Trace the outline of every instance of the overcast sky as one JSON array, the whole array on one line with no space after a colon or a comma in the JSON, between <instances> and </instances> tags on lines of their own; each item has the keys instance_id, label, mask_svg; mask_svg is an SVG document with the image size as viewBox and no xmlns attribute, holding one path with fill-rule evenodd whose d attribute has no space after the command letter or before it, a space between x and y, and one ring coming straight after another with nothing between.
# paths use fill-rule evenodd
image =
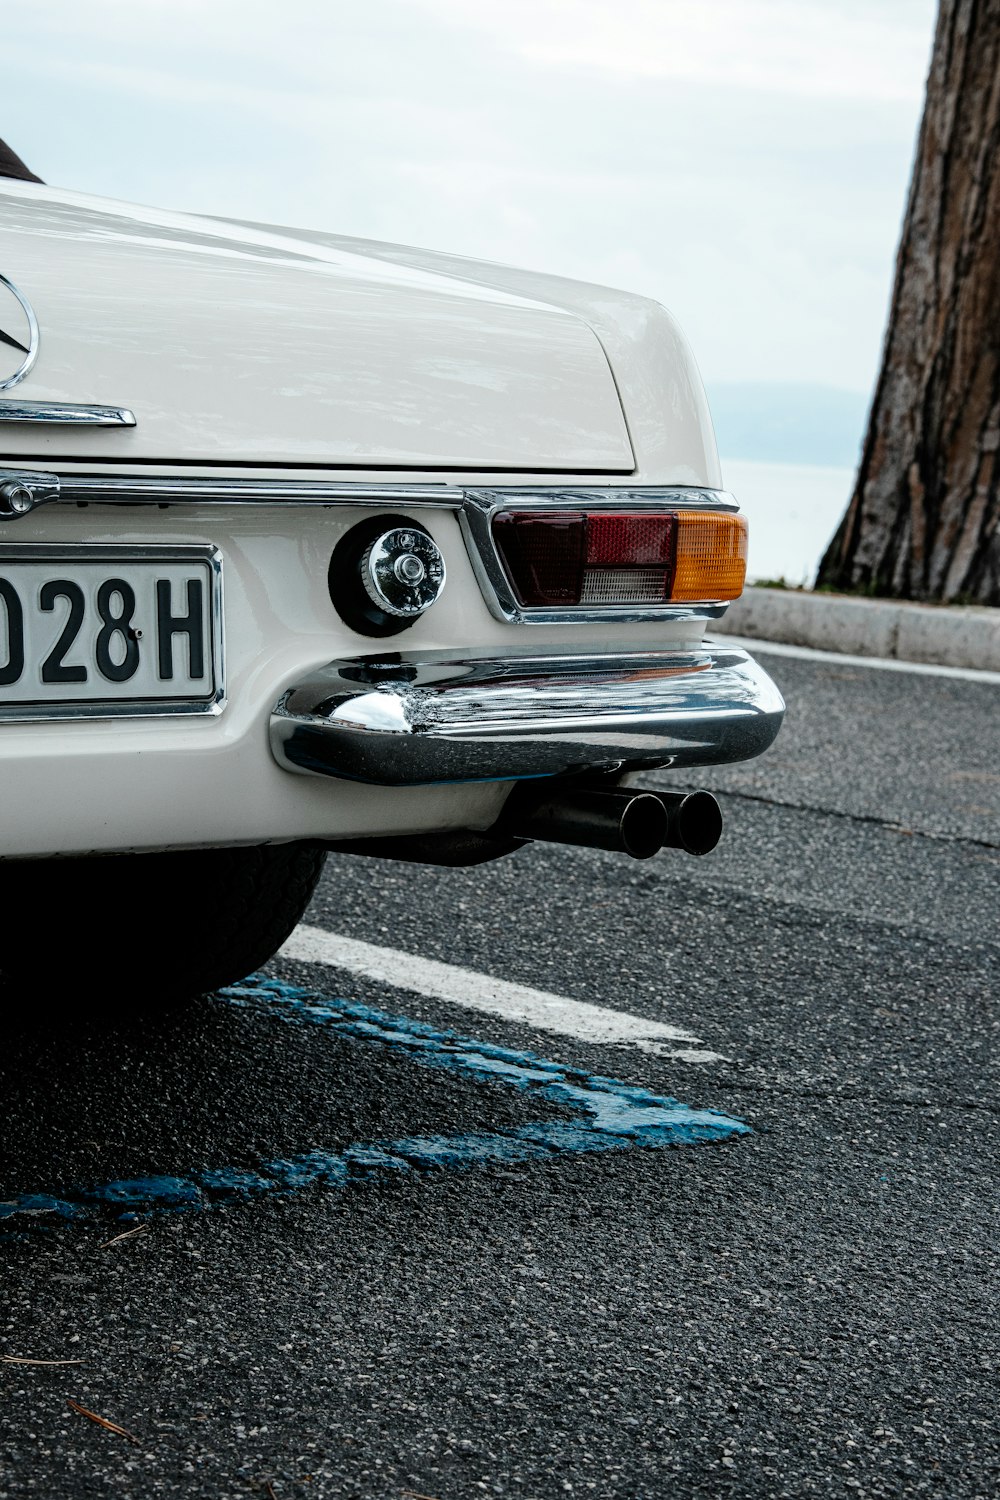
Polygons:
<instances>
[{"instance_id":1,"label":"overcast sky","mask_svg":"<svg viewBox=\"0 0 1000 1500\"><path fill-rule=\"evenodd\" d=\"M874 378L933 30L932 0L266 0L2 0L5 64L1 134L46 181L98 194L185 209L304 225L450 250L620 285L658 297L679 316L708 381L806 381L867 393Z\"/></svg>"}]
</instances>

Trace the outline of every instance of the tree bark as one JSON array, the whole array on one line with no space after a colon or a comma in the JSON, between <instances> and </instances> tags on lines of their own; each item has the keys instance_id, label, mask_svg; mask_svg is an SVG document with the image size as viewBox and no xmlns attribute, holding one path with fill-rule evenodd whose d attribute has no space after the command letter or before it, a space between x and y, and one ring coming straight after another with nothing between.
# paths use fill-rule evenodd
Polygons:
<instances>
[{"instance_id":1,"label":"tree bark","mask_svg":"<svg viewBox=\"0 0 1000 1500\"><path fill-rule=\"evenodd\" d=\"M1000 0L941 0L923 116L901 239L882 363L853 497L821 564L817 584L902 598L1000 605L1000 104Z\"/></svg>"}]
</instances>

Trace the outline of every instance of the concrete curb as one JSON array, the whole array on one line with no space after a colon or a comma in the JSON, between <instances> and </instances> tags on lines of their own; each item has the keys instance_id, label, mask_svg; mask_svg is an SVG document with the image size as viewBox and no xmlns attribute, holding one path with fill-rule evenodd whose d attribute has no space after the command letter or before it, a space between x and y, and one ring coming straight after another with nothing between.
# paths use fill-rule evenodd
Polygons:
<instances>
[{"instance_id":1,"label":"concrete curb","mask_svg":"<svg viewBox=\"0 0 1000 1500\"><path fill-rule=\"evenodd\" d=\"M1000 608L932 606L805 591L775 589L751 586L711 628L713 634L730 634L840 653L988 671L1000 671Z\"/></svg>"}]
</instances>

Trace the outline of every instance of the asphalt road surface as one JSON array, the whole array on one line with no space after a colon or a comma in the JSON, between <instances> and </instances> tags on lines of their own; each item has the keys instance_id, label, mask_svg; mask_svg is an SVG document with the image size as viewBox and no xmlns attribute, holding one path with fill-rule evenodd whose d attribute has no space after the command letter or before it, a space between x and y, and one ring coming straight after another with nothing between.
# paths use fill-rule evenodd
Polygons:
<instances>
[{"instance_id":1,"label":"asphalt road surface","mask_svg":"<svg viewBox=\"0 0 1000 1500\"><path fill-rule=\"evenodd\" d=\"M307 922L355 945L313 934L313 962L285 956L268 970L275 982L199 1002L183 1015L119 1024L46 1024L46 998L100 985L53 942L32 993L5 997L0 1197L19 1206L0 1226L0 1496L459 1497L996 1496L1000 1489L997 1362L997 1066L1000 845L1000 687L992 683L766 656L790 703L786 729L764 760L704 776L723 795L729 834L703 861L669 853L647 863L543 845L469 872L333 857ZM400 952L420 962L386 978Z\"/></svg>"}]
</instances>

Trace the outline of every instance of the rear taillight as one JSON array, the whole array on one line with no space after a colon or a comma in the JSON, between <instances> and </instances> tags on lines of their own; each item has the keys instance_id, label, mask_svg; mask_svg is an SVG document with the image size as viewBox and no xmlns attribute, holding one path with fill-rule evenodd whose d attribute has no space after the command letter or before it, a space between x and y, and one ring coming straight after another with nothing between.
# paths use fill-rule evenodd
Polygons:
<instances>
[{"instance_id":1,"label":"rear taillight","mask_svg":"<svg viewBox=\"0 0 1000 1500\"><path fill-rule=\"evenodd\" d=\"M491 522L497 550L518 600L525 607L625 605L640 606L682 602L725 601L738 597L744 585L747 551L747 525L743 516L705 511L650 513L555 511L500 511Z\"/></svg>"}]
</instances>

